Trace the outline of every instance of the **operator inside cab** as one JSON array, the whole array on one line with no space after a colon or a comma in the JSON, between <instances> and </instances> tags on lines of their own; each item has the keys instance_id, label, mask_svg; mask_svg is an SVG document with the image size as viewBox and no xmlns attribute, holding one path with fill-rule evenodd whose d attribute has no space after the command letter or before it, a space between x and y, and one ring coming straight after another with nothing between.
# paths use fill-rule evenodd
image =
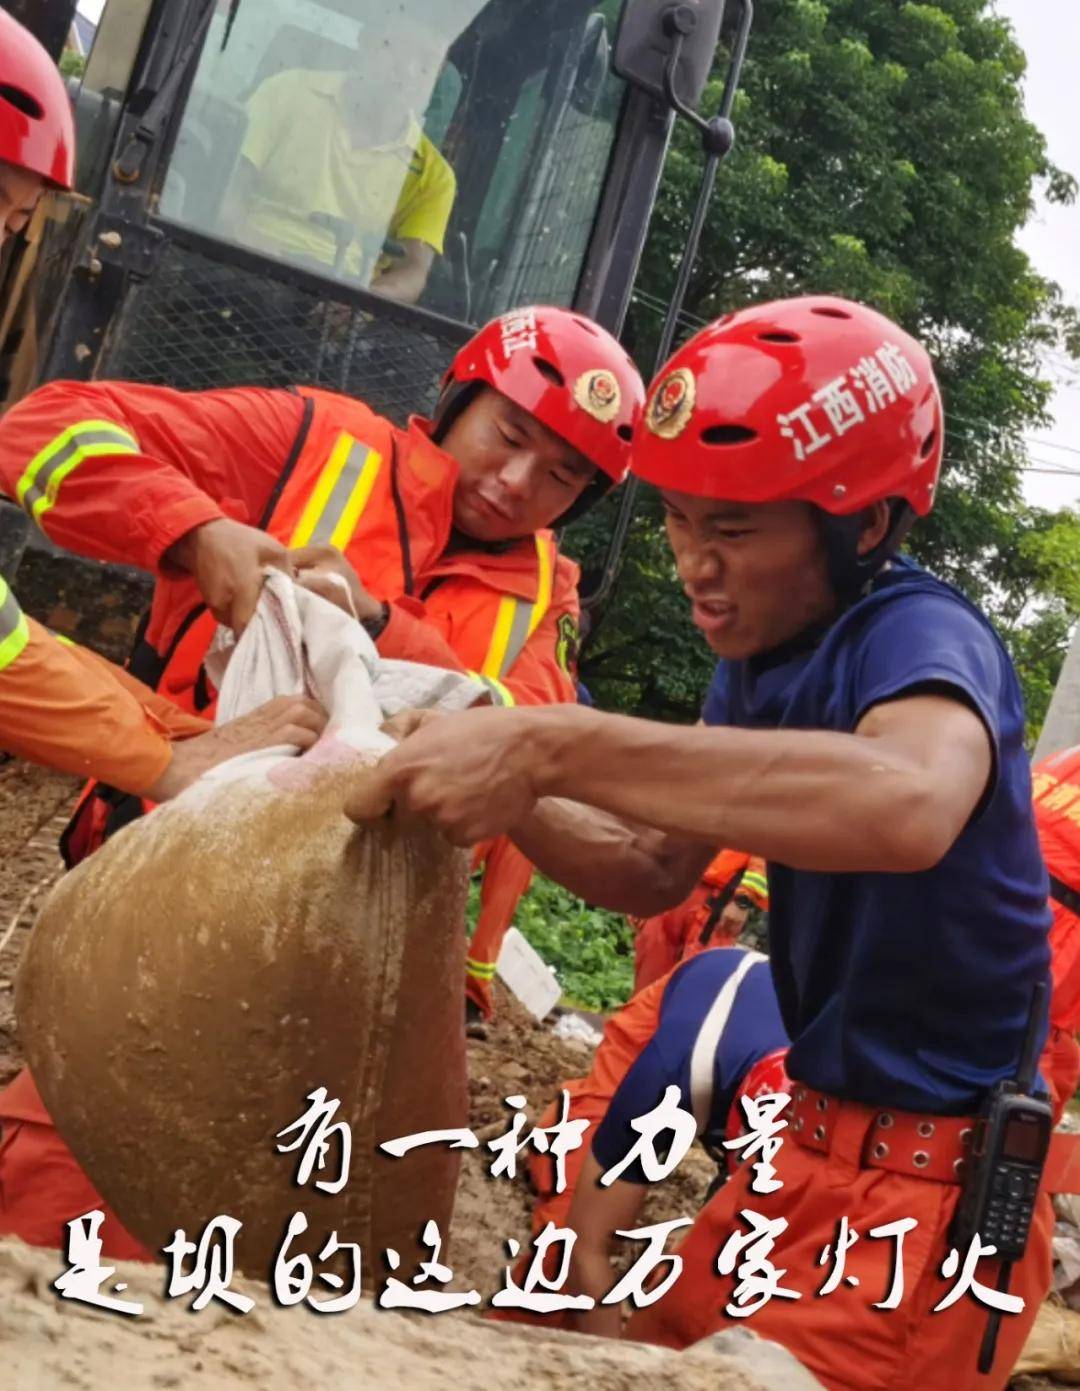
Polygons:
<instances>
[{"instance_id":1,"label":"operator inside cab","mask_svg":"<svg viewBox=\"0 0 1080 1391\"><path fill-rule=\"evenodd\" d=\"M359 284L402 302L415 302L423 292L435 257L441 253L457 186L452 169L422 130L420 121L446 54L446 38L429 19L397 10L365 21L349 65L343 70L291 68L262 79L248 100L248 127L225 206L225 230L237 240Z\"/></svg>"}]
</instances>

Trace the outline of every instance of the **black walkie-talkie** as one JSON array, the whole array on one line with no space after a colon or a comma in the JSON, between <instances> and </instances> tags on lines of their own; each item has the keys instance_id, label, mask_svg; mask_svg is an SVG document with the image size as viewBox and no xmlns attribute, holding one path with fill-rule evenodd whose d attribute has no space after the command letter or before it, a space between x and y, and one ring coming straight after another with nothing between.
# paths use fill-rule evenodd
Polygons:
<instances>
[{"instance_id":1,"label":"black walkie-talkie","mask_svg":"<svg viewBox=\"0 0 1080 1391\"><path fill-rule=\"evenodd\" d=\"M992 1244L1001 1263L997 1290L1007 1292L1012 1264L1024 1254L1053 1128L1052 1109L1044 1094L1032 1095L1037 1074L1040 1038L1049 989L1044 981L1034 988L1017 1078L997 1083L975 1124L961 1196L950 1231L950 1243L963 1255L977 1233L983 1243ZM1001 1314L991 1309L977 1367L981 1375L991 1371Z\"/></svg>"}]
</instances>

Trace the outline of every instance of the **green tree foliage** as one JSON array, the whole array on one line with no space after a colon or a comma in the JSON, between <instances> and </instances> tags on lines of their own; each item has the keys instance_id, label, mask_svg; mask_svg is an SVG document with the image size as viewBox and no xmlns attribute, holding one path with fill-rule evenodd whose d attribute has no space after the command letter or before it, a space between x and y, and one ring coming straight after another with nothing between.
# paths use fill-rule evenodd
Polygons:
<instances>
[{"instance_id":1,"label":"green tree foliage","mask_svg":"<svg viewBox=\"0 0 1080 1391\"><path fill-rule=\"evenodd\" d=\"M1025 117L1022 101L1023 54L988 0L940 0L933 4L875 0L757 0L755 24L735 112L737 146L723 167L687 299L688 327L755 300L802 292L832 292L869 302L910 328L934 353L949 413L944 481L935 512L911 537L914 554L990 610L1010 643L1024 681L1032 720L1040 722L1080 600L1072 576L1080 571L1080 530L1071 514L1050 515L1023 505L1019 471L1026 459L1022 431L1046 424L1050 386L1039 371L1038 352L1054 344L1075 352L1080 334L1058 288L1037 273L1015 241L1039 188L1061 203L1075 197L1075 180L1049 162L1042 136ZM712 662L687 620L654 500L645 498L632 527L619 589L582 667L583 678L603 704L676 720L694 719ZM679 123L645 257L630 335L640 363L651 365L662 303L671 289L703 162L696 133ZM576 527L570 543L589 572L599 564L610 520L598 516ZM718 80L701 103L706 112L719 104Z\"/></svg>"},{"instance_id":2,"label":"green tree foliage","mask_svg":"<svg viewBox=\"0 0 1080 1391\"><path fill-rule=\"evenodd\" d=\"M63 52L59 62L60 74L66 78L72 77L81 78L85 70L86 59L74 50L70 49Z\"/></svg>"}]
</instances>

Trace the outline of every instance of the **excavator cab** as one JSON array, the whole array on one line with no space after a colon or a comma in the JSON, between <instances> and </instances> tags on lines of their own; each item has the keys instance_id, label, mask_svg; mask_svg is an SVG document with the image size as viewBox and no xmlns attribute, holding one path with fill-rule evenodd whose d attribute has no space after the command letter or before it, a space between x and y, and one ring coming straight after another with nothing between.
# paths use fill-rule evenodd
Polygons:
<instances>
[{"instance_id":1,"label":"excavator cab","mask_svg":"<svg viewBox=\"0 0 1080 1391\"><path fill-rule=\"evenodd\" d=\"M355 393L396 420L432 405L443 365L475 326L523 301L573 304L614 324L622 317L669 131L669 113L614 73L611 59L623 3L612 0L247 0L213 6L109 0L76 101L81 190L97 204L42 375L109 375L196 388L227 384L312 382ZM379 284L417 240L429 249L430 267L419 291L405 296ZM141 6L152 21L126 84L121 70Z\"/></svg>"},{"instance_id":2,"label":"excavator cab","mask_svg":"<svg viewBox=\"0 0 1080 1391\"><path fill-rule=\"evenodd\" d=\"M447 361L478 325L518 304L544 302L575 307L618 332L625 314L670 134L673 110L659 77L665 69L685 102L696 103L713 59L725 10L719 0L279 0L107 0L74 102L78 129L78 196L56 199L33 236L34 267L7 271L23 300L18 332L0 343L0 408L36 383L56 378L113 377L197 389L240 384L316 384L355 395L397 422L432 408ZM85 641L116 650L91 614L86 575L65 555L64 583L18 578L25 605L47 618L56 588L79 595L77 620L58 623ZM0 559L10 575L27 547L24 518L0 503ZM30 548L51 564L56 552L35 533Z\"/></svg>"}]
</instances>

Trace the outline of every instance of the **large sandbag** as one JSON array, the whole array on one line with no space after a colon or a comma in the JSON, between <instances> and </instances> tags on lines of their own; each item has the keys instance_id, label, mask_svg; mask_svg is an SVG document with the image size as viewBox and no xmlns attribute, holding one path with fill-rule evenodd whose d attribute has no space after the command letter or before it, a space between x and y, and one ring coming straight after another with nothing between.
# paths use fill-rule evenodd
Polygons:
<instances>
[{"instance_id":1,"label":"large sandbag","mask_svg":"<svg viewBox=\"0 0 1080 1391\"><path fill-rule=\"evenodd\" d=\"M1056 1299L1051 1299L1042 1304L1019 1360L1012 1375L1048 1376L1069 1385L1080 1385L1080 1314L1074 1312Z\"/></svg>"},{"instance_id":2,"label":"large sandbag","mask_svg":"<svg viewBox=\"0 0 1080 1391\"><path fill-rule=\"evenodd\" d=\"M379 665L369 638L347 616L280 577L271 582L223 680L221 711L228 716L268 696L266 685L313 689L333 715L326 736L302 759L285 749L233 760L117 836L58 884L35 925L17 985L17 1013L31 1071L62 1134L125 1226L151 1248L161 1248L182 1227L190 1240L211 1218L226 1213L244 1222L237 1248L239 1268L265 1276L292 1212L305 1212L311 1231L292 1248L318 1252L330 1230L362 1246L369 1269L381 1274L381 1248L393 1245L407 1260L427 1217L448 1228L456 1177L456 1152L430 1145L396 1161L375 1152L379 1141L415 1131L464 1125L467 1114L463 1025L465 857L431 829L391 822L357 829L341 813L346 788L386 744L368 677ZM298 1153L278 1154L274 1136L307 1110L307 1095L320 1086L337 1099L354 1138L350 1182L337 1196L294 1185ZM474 699L472 683L432 672L436 694L456 706ZM387 706L409 671L379 674ZM331 1144L327 1170L313 1178L337 1178L337 1146Z\"/></svg>"}]
</instances>

